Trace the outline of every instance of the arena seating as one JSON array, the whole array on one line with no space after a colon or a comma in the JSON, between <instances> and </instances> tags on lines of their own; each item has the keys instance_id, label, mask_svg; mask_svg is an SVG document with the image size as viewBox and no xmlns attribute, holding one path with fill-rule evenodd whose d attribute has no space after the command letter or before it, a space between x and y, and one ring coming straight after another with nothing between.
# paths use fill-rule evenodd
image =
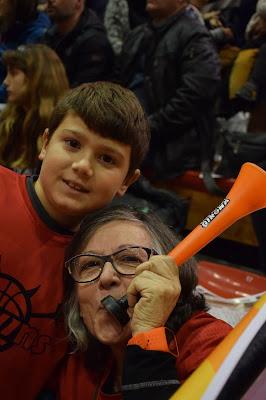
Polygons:
<instances>
[{"instance_id":1,"label":"arena seating","mask_svg":"<svg viewBox=\"0 0 266 400\"><path fill-rule=\"evenodd\" d=\"M189 199L190 204L186 228L189 231L199 224L199 222L205 218L209 214L210 210L214 209L221 201L224 197L218 196L208 193L204 185L203 179L198 171L190 170L182 175L172 179L161 181L156 181L152 183L158 187L165 188L174 192L185 198ZM257 241L250 217L249 215L238 221L224 232L221 237L228 240L234 241L253 246L257 246ZM234 182L233 178L228 179L224 178L217 178L216 182L221 189L225 192L225 196L229 192Z\"/></svg>"}]
</instances>

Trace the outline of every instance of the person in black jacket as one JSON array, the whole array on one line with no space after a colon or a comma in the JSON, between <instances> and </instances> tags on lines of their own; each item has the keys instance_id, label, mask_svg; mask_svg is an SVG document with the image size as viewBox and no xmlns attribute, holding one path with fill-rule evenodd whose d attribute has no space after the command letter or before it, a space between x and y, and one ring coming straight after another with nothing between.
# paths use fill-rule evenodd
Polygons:
<instances>
[{"instance_id":1,"label":"person in black jacket","mask_svg":"<svg viewBox=\"0 0 266 400\"><path fill-rule=\"evenodd\" d=\"M220 63L214 46L207 30L199 21L198 16L186 0L147 0L146 9L152 21L140 26L131 31L123 47L118 73L123 84L132 89L139 98L148 113L152 136L150 151L145 163L146 173L157 178L163 178L177 175L188 169L201 167L210 156L209 152L212 147L213 124L214 117L213 112L220 76Z\"/></svg>"},{"instance_id":2,"label":"person in black jacket","mask_svg":"<svg viewBox=\"0 0 266 400\"><path fill-rule=\"evenodd\" d=\"M100 80L108 80L112 71L113 59L113 55L112 50L107 38L104 26L93 11L86 7L85 0L48 0L47 13L53 22L53 26L49 29L44 37L44 43L53 48L57 52L65 67L71 87L77 86L82 83Z\"/></svg>"}]
</instances>

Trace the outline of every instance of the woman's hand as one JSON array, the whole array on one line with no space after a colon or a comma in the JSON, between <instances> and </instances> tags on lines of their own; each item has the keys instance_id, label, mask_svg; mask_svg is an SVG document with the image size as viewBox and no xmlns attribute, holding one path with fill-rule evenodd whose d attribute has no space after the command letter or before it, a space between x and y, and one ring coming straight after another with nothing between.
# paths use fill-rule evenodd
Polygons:
<instances>
[{"instance_id":1,"label":"woman's hand","mask_svg":"<svg viewBox=\"0 0 266 400\"><path fill-rule=\"evenodd\" d=\"M178 300L181 290L179 278L179 270L174 261L170 256L152 256L149 261L144 263L137 267L135 276L128 288L127 292L129 308L129 313L131 317L131 326L133 335L142 331L146 331L158 327L164 326L167 320Z\"/></svg>"}]
</instances>

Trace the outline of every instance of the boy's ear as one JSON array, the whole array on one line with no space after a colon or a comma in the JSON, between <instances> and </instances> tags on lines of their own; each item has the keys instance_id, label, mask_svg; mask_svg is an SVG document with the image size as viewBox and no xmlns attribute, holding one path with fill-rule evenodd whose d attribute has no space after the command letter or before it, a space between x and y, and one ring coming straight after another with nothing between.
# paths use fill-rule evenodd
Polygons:
<instances>
[{"instance_id":1,"label":"boy's ear","mask_svg":"<svg viewBox=\"0 0 266 400\"><path fill-rule=\"evenodd\" d=\"M131 176L126 177L123 183L117 193L118 198L119 197L121 197L124 195L128 188L130 186L139 179L140 175L140 170L138 169L136 169L133 174L129 175Z\"/></svg>"},{"instance_id":2,"label":"boy's ear","mask_svg":"<svg viewBox=\"0 0 266 400\"><path fill-rule=\"evenodd\" d=\"M38 157L41 161L43 160L46 154L46 151L49 140L49 130L50 129L46 128L42 136L42 147L40 153Z\"/></svg>"}]
</instances>

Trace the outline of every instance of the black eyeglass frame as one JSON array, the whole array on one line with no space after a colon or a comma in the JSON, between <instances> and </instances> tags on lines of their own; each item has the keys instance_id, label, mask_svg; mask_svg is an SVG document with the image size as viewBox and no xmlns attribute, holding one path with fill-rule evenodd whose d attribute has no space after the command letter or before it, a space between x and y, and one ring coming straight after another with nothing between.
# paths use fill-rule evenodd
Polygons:
<instances>
[{"instance_id":1,"label":"black eyeglass frame","mask_svg":"<svg viewBox=\"0 0 266 400\"><path fill-rule=\"evenodd\" d=\"M141 246L129 246L124 248L123 248L111 254L105 255L101 255L89 252L81 253L74 256L65 262L65 266L67 269L72 279L77 283L91 283L95 281L100 278L101 275L104 267L107 262L110 262L115 271L120 275L125 276L134 276L134 273L121 273L117 268L112 257L113 257L121 252L126 250L129 249L141 249L147 252L148 260L149 260L151 256L160 254L153 248L149 248ZM86 281L79 281L74 278L72 273L71 270L71 263L76 259L83 256L92 256L97 257L102 260L104 261L103 265L104 266L100 267L100 272L98 276L92 280Z\"/></svg>"}]
</instances>

